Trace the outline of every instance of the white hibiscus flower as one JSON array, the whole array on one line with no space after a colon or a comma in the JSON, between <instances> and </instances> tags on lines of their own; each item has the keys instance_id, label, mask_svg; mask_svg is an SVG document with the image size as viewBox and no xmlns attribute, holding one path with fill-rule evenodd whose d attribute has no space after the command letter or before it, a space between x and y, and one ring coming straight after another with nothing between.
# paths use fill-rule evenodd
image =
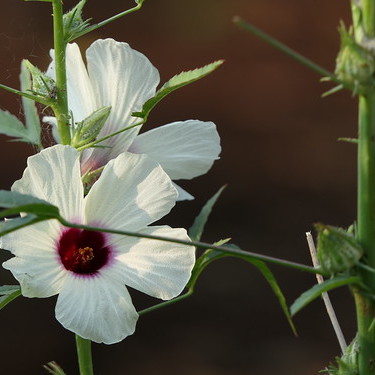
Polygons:
<instances>
[{"instance_id":1,"label":"white hibiscus flower","mask_svg":"<svg viewBox=\"0 0 375 375\"><path fill-rule=\"evenodd\" d=\"M101 138L139 122L139 118L131 117L132 113L141 110L144 103L155 94L159 79L159 72L144 55L134 50L126 43L117 42L112 39L96 40L86 51L87 70L83 61L79 48L76 43L68 45L66 54L69 109L73 112L74 122L79 122L100 108L107 106L112 106L111 114L97 138ZM82 157L82 166L83 172L101 167L124 151L129 151L133 153L146 153L161 164L172 180L191 179L205 173L209 170L221 151L220 140L214 123L195 120L176 122L151 130L139 136L140 125L117 135L102 143L107 148L92 148L84 151ZM178 186L179 200L194 198ZM47 70L48 75L54 78L54 60ZM46 121L54 123L54 118L46 117ZM54 54L52 50L51 55L53 60Z\"/></svg>"},{"instance_id":2,"label":"white hibiscus flower","mask_svg":"<svg viewBox=\"0 0 375 375\"><path fill-rule=\"evenodd\" d=\"M66 328L84 338L109 344L118 342L134 332L138 316L125 285L164 300L170 299L180 294L188 281L195 261L194 247L146 239L130 237L64 227L58 221L50 220L11 233L1 238L0 247L11 251L15 256L3 264L4 268L10 270L21 285L22 294L27 297L49 297L58 294L56 309L56 318ZM78 223L120 230L128 230L189 240L185 229L173 229L167 226L147 226L168 213L175 204L177 193L168 176L156 162L144 155L122 153L106 165L101 176L85 198L80 173L79 153L73 147L57 145L29 158L27 167L22 178L14 183L12 190L33 195L59 207L61 214L65 219Z\"/></svg>"}]
</instances>

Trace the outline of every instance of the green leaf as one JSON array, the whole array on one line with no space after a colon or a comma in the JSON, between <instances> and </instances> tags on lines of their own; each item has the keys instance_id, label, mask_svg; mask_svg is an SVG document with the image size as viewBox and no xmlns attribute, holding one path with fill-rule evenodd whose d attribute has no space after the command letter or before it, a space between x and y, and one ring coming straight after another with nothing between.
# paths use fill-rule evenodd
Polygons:
<instances>
[{"instance_id":1,"label":"green leaf","mask_svg":"<svg viewBox=\"0 0 375 375\"><path fill-rule=\"evenodd\" d=\"M165 97L173 91L184 86L194 82L206 76L216 70L219 66L223 64L224 60L219 60L200 68L189 71L183 72L173 77L160 88L157 92L155 96L144 103L143 107L141 112L134 112L131 116L147 119L150 113L155 106Z\"/></svg>"},{"instance_id":2,"label":"green leaf","mask_svg":"<svg viewBox=\"0 0 375 375\"><path fill-rule=\"evenodd\" d=\"M342 275L328 280L320 284L315 285L310 289L305 292L299 297L295 301L290 308L291 314L293 316L303 308L323 293L336 288L346 285L358 283L360 282L360 278L356 276L348 276Z\"/></svg>"},{"instance_id":3,"label":"green leaf","mask_svg":"<svg viewBox=\"0 0 375 375\"><path fill-rule=\"evenodd\" d=\"M21 295L21 291L20 286L12 285L3 285L5 286L0 286L0 310L5 307L5 306L16 298Z\"/></svg>"},{"instance_id":4,"label":"green leaf","mask_svg":"<svg viewBox=\"0 0 375 375\"><path fill-rule=\"evenodd\" d=\"M41 126L40 121L35 104L35 101L25 97L22 97L22 103L24 112L26 129L25 133L26 133L25 137L28 142L39 146L41 143ZM21 72L20 76L21 90L25 92L31 89L32 83L31 79L31 75L29 71L26 66L25 60L23 60L21 64Z\"/></svg>"},{"instance_id":5,"label":"green leaf","mask_svg":"<svg viewBox=\"0 0 375 375\"><path fill-rule=\"evenodd\" d=\"M263 276L269 284L278 300L281 307L294 334L297 336L297 332L291 317L286 301L285 297L281 289L278 284L276 279L272 272L266 264L262 261L253 259L245 255L233 254L215 250L207 250L197 261L192 273L192 276L188 284L188 288L194 288L195 285L199 276L206 267L211 263L216 260L221 258L230 256L239 258L245 260L253 265L261 272ZM220 246L226 243L230 239L226 239L213 244L217 246ZM232 244L228 246L235 248L238 246Z\"/></svg>"},{"instance_id":6,"label":"green leaf","mask_svg":"<svg viewBox=\"0 0 375 375\"><path fill-rule=\"evenodd\" d=\"M43 219L54 218L59 218L59 211L57 207L52 205L45 201L32 196L10 191L0 190L0 207L7 208L0 212L0 219L10 215L18 214L22 212L26 213L33 214Z\"/></svg>"},{"instance_id":7,"label":"green leaf","mask_svg":"<svg viewBox=\"0 0 375 375\"><path fill-rule=\"evenodd\" d=\"M18 138L18 140L25 142L29 142L27 129L23 126L22 122L13 115L8 112L9 111L0 110L0 133L6 135L10 137Z\"/></svg>"},{"instance_id":8,"label":"green leaf","mask_svg":"<svg viewBox=\"0 0 375 375\"><path fill-rule=\"evenodd\" d=\"M5 221L0 222L0 237L9 233L20 229L27 226L38 223L39 222L45 220L47 220L47 218L39 218L35 215L26 215L26 216L13 219L9 219Z\"/></svg>"},{"instance_id":9,"label":"green leaf","mask_svg":"<svg viewBox=\"0 0 375 375\"><path fill-rule=\"evenodd\" d=\"M68 12L63 16L64 30L64 38L67 43L71 41L77 37L79 33L83 32L88 29L89 25L91 19L83 20L82 15L82 10L86 3L86 0L81 0L73 9Z\"/></svg>"},{"instance_id":10,"label":"green leaf","mask_svg":"<svg viewBox=\"0 0 375 375\"><path fill-rule=\"evenodd\" d=\"M211 212L213 207L220 196L222 192L226 187L225 185L219 189L217 193L212 196L206 203L203 207L198 215L195 219L193 224L188 231L189 237L193 240L199 241L203 233L205 225Z\"/></svg>"},{"instance_id":11,"label":"green leaf","mask_svg":"<svg viewBox=\"0 0 375 375\"><path fill-rule=\"evenodd\" d=\"M275 277L272 272L266 264L262 261L251 259L253 260L247 259L247 261L253 264L262 274L269 284L278 300L278 301L291 328L296 337L297 333L296 328L292 320L292 318L287 305L285 297L281 290Z\"/></svg>"}]
</instances>

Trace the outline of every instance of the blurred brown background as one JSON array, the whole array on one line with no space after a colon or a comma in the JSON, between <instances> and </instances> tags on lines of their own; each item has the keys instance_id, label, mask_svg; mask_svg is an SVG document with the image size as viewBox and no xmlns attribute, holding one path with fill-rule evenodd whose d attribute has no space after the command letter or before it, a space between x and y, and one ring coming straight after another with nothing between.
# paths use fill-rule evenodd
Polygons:
<instances>
[{"instance_id":1,"label":"blurred brown background","mask_svg":"<svg viewBox=\"0 0 375 375\"><path fill-rule=\"evenodd\" d=\"M232 17L238 14L332 71L339 44L337 27L341 19L350 24L349 1L297 0L146 0L142 10L77 41L84 50L94 39L110 37L130 43L132 47L144 53L160 71L163 82L180 71L202 66L219 58L226 59L226 64L209 77L171 95L156 108L146 128L184 119L212 120L217 124L222 138L223 153L207 175L181 185L196 196L195 202L179 203L167 221L174 226L188 227L204 202L224 183L228 186L211 217L204 240L211 241L229 237L242 248L310 264L305 234L318 221L335 225L349 226L355 218L355 145L336 141L338 137L356 137L356 100L347 93L340 93L321 100L320 95L332 86L320 82L317 75L232 24ZM217 375L315 374L340 352L321 301L316 301L295 318L300 338L294 337L269 287L255 269L240 260L225 259L211 265L201 277L194 296L186 301L140 318L135 335L114 346L94 345L95 374L100 375L144 374ZM54 359L61 364L69 375L77 374L73 333L65 332L54 318L55 298L39 300L20 298L1 312L1 370L3 374L43 374L42 364ZM2 0L0 16L0 51L1 61L0 82L18 88L19 65L22 58L28 58L43 70L48 66L48 52L52 45L51 12L49 3ZM23 173L26 157L34 151L23 144L8 142L4 136L1 140L1 188L7 189ZM272 266L290 303L314 282L313 276ZM89 1L84 14L97 22L134 5L131 0ZM344 290L331 294L348 341L354 334L354 313L349 293ZM19 97L0 91L0 107L16 114L20 112ZM140 308L155 302L134 292L134 302ZM0 285L14 282L9 272L0 271ZM65 0L66 9L70 9L76 2Z\"/></svg>"}]
</instances>

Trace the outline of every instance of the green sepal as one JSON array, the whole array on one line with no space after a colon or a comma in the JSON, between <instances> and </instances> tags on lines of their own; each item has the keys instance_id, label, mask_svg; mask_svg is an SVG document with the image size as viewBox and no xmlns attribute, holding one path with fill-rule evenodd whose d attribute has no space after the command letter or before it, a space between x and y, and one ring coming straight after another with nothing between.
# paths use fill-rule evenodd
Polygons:
<instances>
[{"instance_id":1,"label":"green sepal","mask_svg":"<svg viewBox=\"0 0 375 375\"><path fill-rule=\"evenodd\" d=\"M53 361L48 363L42 367L49 373L53 375L66 375L62 368L55 362Z\"/></svg>"},{"instance_id":2,"label":"green sepal","mask_svg":"<svg viewBox=\"0 0 375 375\"><path fill-rule=\"evenodd\" d=\"M344 353L341 358L339 357L335 357L337 365L332 364L322 371L321 372L327 373L330 375L359 375L358 362L359 345L358 342L357 337L355 337L346 349Z\"/></svg>"},{"instance_id":3,"label":"green sepal","mask_svg":"<svg viewBox=\"0 0 375 375\"><path fill-rule=\"evenodd\" d=\"M83 32L89 27L91 19L83 20L82 15L82 10L87 0L81 0L75 7L65 14L63 15L64 33L64 40L68 43L76 38L79 34Z\"/></svg>"},{"instance_id":4,"label":"green sepal","mask_svg":"<svg viewBox=\"0 0 375 375\"><path fill-rule=\"evenodd\" d=\"M328 280L327 280L322 283L316 284L310 289L304 292L301 296L297 298L290 308L291 314L293 316L318 297L323 293L336 288L346 285L355 284L359 284L361 280L358 276L354 276L341 275Z\"/></svg>"},{"instance_id":5,"label":"green sepal","mask_svg":"<svg viewBox=\"0 0 375 375\"><path fill-rule=\"evenodd\" d=\"M56 100L56 88L55 81L44 73L42 72L29 61L25 59L23 62L30 73L32 78L31 91L33 94L41 97L46 100L51 104Z\"/></svg>"},{"instance_id":6,"label":"green sepal","mask_svg":"<svg viewBox=\"0 0 375 375\"><path fill-rule=\"evenodd\" d=\"M167 82L157 91L155 96L144 103L143 107L141 111L132 113L132 116L147 119L150 113L155 106L165 97L173 91L184 86L194 82L206 76L216 70L219 66L223 64L224 60L219 60L200 68L189 71L183 72L173 77Z\"/></svg>"},{"instance_id":7,"label":"green sepal","mask_svg":"<svg viewBox=\"0 0 375 375\"><path fill-rule=\"evenodd\" d=\"M106 106L108 107L103 107L95 111L82 121L77 124L74 128L73 133L71 144L72 146L77 148L82 147L91 142L96 138L104 125L109 116L111 111L111 106Z\"/></svg>"},{"instance_id":8,"label":"green sepal","mask_svg":"<svg viewBox=\"0 0 375 375\"><path fill-rule=\"evenodd\" d=\"M188 231L188 234L191 239L195 241L199 241L202 235L209 216L211 212L213 207L223 191L227 185L222 186L206 203L203 207L191 226Z\"/></svg>"},{"instance_id":9,"label":"green sepal","mask_svg":"<svg viewBox=\"0 0 375 375\"><path fill-rule=\"evenodd\" d=\"M318 233L317 255L322 269L325 274L335 275L336 274L347 271L357 264L363 253L363 249L352 234L341 228L320 224L316 224L315 227Z\"/></svg>"},{"instance_id":10,"label":"green sepal","mask_svg":"<svg viewBox=\"0 0 375 375\"><path fill-rule=\"evenodd\" d=\"M21 295L21 291L20 286L16 285L3 285L5 286L0 286L0 310L16 298Z\"/></svg>"}]
</instances>

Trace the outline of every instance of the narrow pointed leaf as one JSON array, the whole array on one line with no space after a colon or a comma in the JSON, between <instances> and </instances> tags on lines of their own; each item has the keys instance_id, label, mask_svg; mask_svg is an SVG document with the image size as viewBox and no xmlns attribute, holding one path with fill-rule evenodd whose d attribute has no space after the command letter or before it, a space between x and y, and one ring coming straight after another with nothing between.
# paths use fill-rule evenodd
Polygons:
<instances>
[{"instance_id":1,"label":"narrow pointed leaf","mask_svg":"<svg viewBox=\"0 0 375 375\"><path fill-rule=\"evenodd\" d=\"M5 286L0 286L0 310L16 298L21 295L21 291L20 286L12 285L3 285Z\"/></svg>"},{"instance_id":2,"label":"narrow pointed leaf","mask_svg":"<svg viewBox=\"0 0 375 375\"><path fill-rule=\"evenodd\" d=\"M290 308L291 314L293 316L303 308L323 293L336 288L346 285L354 284L360 282L360 278L356 276L344 276L342 275L328 280L320 284L315 285L310 289L305 292L299 297L295 301Z\"/></svg>"},{"instance_id":3,"label":"narrow pointed leaf","mask_svg":"<svg viewBox=\"0 0 375 375\"><path fill-rule=\"evenodd\" d=\"M41 126L40 121L35 104L35 101L25 97L22 97L22 103L24 112L27 138L27 141L33 144L40 145L41 143ZM23 60L21 64L21 72L20 76L21 90L25 92L32 89L31 88L32 85L30 73L26 66L25 60Z\"/></svg>"},{"instance_id":4,"label":"narrow pointed leaf","mask_svg":"<svg viewBox=\"0 0 375 375\"><path fill-rule=\"evenodd\" d=\"M0 222L0 237L9 233L20 229L27 226L38 223L39 222L45 220L47 220L47 218L42 219L34 215L26 215L26 216L8 220Z\"/></svg>"},{"instance_id":5,"label":"narrow pointed leaf","mask_svg":"<svg viewBox=\"0 0 375 375\"><path fill-rule=\"evenodd\" d=\"M262 261L251 258L244 255L237 255L223 252L215 250L207 250L197 261L192 273L192 276L188 284L188 288L193 288L199 276L206 267L215 260L225 257L231 256L239 258L245 260L253 265L261 272L263 276L269 284L278 300L281 307L294 334L297 336L297 332L287 305L285 297L281 289L278 284L276 279L272 272L266 264ZM226 242L217 243L219 247L229 240L222 240ZM228 245L234 248L237 248L237 246L233 245Z\"/></svg>"},{"instance_id":6,"label":"narrow pointed leaf","mask_svg":"<svg viewBox=\"0 0 375 375\"><path fill-rule=\"evenodd\" d=\"M10 191L0 190L0 207L7 208L0 212L0 218L2 218L11 215L18 214L22 212L36 215L42 218L59 218L59 211L57 207L52 205L45 201L32 196Z\"/></svg>"},{"instance_id":7,"label":"narrow pointed leaf","mask_svg":"<svg viewBox=\"0 0 375 375\"><path fill-rule=\"evenodd\" d=\"M183 72L173 77L167 82L159 89L154 97L150 99L144 104L141 112L134 112L132 115L135 117L140 117L146 119L149 115L151 111L162 99L175 90L189 84L194 82L204 77L209 74L215 70L221 65L223 64L224 60L219 60L200 68L189 71Z\"/></svg>"},{"instance_id":8,"label":"narrow pointed leaf","mask_svg":"<svg viewBox=\"0 0 375 375\"><path fill-rule=\"evenodd\" d=\"M209 216L211 212L213 207L220 196L222 192L226 186L223 186L207 201L198 215L195 219L193 224L188 231L189 237L193 240L199 241L202 235Z\"/></svg>"}]
</instances>

